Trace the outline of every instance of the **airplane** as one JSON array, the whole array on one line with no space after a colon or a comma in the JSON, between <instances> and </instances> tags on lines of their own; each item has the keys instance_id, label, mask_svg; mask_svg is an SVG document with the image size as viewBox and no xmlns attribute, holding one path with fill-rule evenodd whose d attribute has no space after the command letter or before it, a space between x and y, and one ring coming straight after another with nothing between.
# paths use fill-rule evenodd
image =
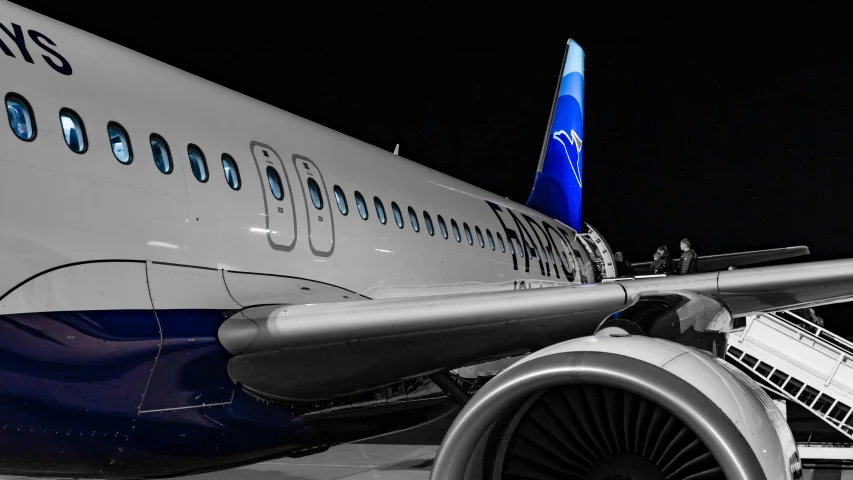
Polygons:
<instances>
[{"instance_id":1,"label":"airplane","mask_svg":"<svg viewBox=\"0 0 853 480\"><path fill-rule=\"evenodd\" d=\"M800 479L801 465L791 431L765 392L721 358L734 319L752 313L849 301L853 295L853 259L724 270L728 264L745 265L808 253L804 247L737 254L691 275L617 278L610 246L593 227L581 223L583 135L583 51L576 41L568 40L533 190L523 205L448 176L5 1L0 4L0 79L10 128L0 127L0 473L5 475L116 479L172 477L232 468L269 459L310 455L336 445L415 427L459 411L436 455L432 479L605 478ZM512 357L517 359L470 396L459 385L452 370Z\"/></svg>"}]
</instances>

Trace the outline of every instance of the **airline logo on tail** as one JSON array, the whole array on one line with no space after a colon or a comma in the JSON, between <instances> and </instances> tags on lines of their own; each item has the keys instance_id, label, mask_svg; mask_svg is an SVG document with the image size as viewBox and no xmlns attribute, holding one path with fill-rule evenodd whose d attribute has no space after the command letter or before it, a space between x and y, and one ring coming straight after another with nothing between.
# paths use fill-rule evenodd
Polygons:
<instances>
[{"instance_id":1,"label":"airline logo on tail","mask_svg":"<svg viewBox=\"0 0 853 480\"><path fill-rule=\"evenodd\" d=\"M581 157L582 140L572 128L568 134L565 130L560 130L554 133L552 138L556 140L562 145L579 187L582 187L582 181L580 171L580 166L579 162Z\"/></svg>"},{"instance_id":2,"label":"airline logo on tail","mask_svg":"<svg viewBox=\"0 0 853 480\"><path fill-rule=\"evenodd\" d=\"M582 139L584 134L583 126L584 52L575 41L569 41L556 93L533 188L527 201L527 206L562 222L580 232L582 224L581 219L583 164Z\"/></svg>"}]
</instances>

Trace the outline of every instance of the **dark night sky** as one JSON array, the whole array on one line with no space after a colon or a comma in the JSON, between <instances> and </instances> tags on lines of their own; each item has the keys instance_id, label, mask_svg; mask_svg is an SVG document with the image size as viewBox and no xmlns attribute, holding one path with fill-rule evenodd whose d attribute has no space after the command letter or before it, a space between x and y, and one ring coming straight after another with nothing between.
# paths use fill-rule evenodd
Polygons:
<instances>
[{"instance_id":1,"label":"dark night sky","mask_svg":"<svg viewBox=\"0 0 853 480\"><path fill-rule=\"evenodd\" d=\"M693 6L685 11L629 11L601 1L594 11L518 3L511 11L482 6L441 7L407 2L368 11L360 3L342 7L323 2L279 10L270 10L266 2L233 2L227 7L180 8L181 1L101 2L81 8L80 3L34 0L17 3L390 151L399 142L402 156L520 202L525 202L533 180L567 37L576 38L586 51L584 217L632 261L646 261L662 242L676 249L679 238L690 237L700 255L802 244L810 246L813 259L853 257L849 199L853 162L853 68L850 51L853 41L843 12L763 9L711 10L717 6Z\"/></svg>"}]
</instances>

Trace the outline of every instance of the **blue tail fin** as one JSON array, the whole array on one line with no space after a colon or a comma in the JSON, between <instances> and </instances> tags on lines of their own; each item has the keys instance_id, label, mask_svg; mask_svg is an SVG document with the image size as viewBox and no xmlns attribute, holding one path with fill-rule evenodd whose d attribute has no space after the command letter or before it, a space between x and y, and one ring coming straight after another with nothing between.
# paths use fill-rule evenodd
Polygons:
<instances>
[{"instance_id":1,"label":"blue tail fin","mask_svg":"<svg viewBox=\"0 0 853 480\"><path fill-rule=\"evenodd\" d=\"M569 40L546 134L533 188L527 201L526 205L568 225L577 231L581 231L583 114L584 70L584 51L574 40Z\"/></svg>"}]
</instances>

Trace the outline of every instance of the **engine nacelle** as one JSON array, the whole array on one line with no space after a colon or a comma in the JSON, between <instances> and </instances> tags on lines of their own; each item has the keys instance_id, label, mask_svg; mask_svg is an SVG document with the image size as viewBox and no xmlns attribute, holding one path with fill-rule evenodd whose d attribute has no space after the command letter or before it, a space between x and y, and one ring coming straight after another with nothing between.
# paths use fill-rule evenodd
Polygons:
<instances>
[{"instance_id":1,"label":"engine nacelle","mask_svg":"<svg viewBox=\"0 0 853 480\"><path fill-rule=\"evenodd\" d=\"M618 336L598 335L560 343L541 350L512 365L484 386L464 407L446 435L437 454L430 479L498 480L511 478L626 479L673 479L785 480L801 478L801 465L793 437L781 413L762 389L728 363L704 352L669 341L641 336Z\"/></svg>"}]
</instances>

